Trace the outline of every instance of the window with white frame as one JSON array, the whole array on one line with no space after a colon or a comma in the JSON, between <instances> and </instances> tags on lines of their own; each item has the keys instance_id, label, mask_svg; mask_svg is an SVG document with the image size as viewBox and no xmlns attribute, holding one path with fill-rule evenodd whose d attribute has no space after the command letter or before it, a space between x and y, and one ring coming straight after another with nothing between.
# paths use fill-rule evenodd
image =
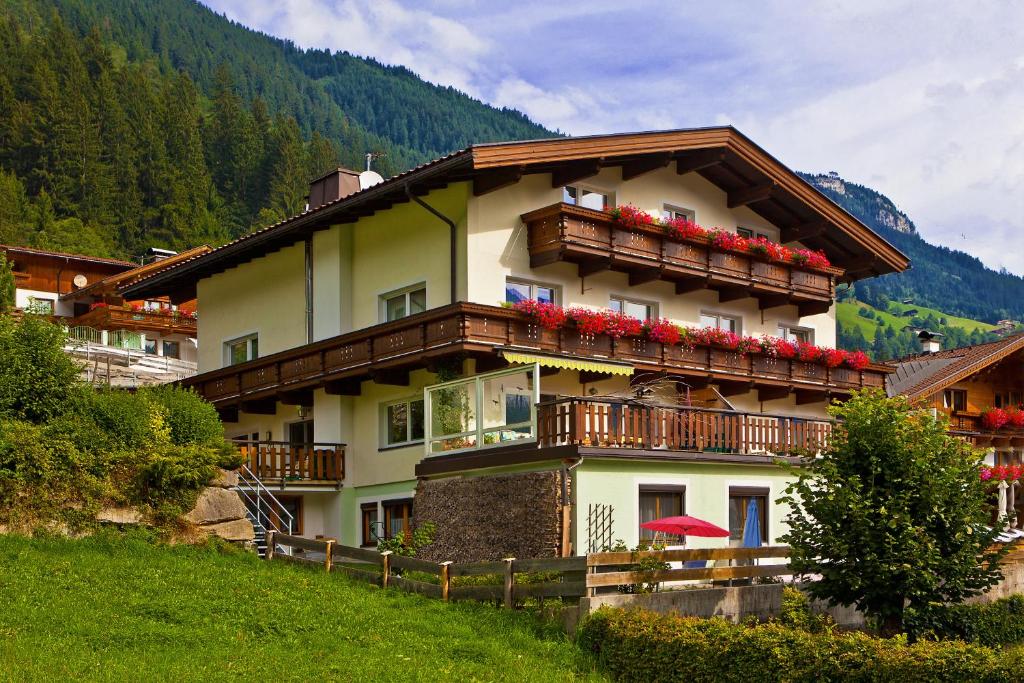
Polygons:
<instances>
[{"instance_id":1,"label":"window with white frame","mask_svg":"<svg viewBox=\"0 0 1024 683\"><path fill-rule=\"evenodd\" d=\"M700 315L700 326L704 328L717 328L732 333L741 334L741 317L712 312L702 311Z\"/></svg>"},{"instance_id":2,"label":"window with white frame","mask_svg":"<svg viewBox=\"0 0 1024 683\"><path fill-rule=\"evenodd\" d=\"M381 436L380 443L382 447L387 447L422 442L424 434L424 402L422 398L410 398L381 405Z\"/></svg>"},{"instance_id":3,"label":"window with white frame","mask_svg":"<svg viewBox=\"0 0 1024 683\"><path fill-rule=\"evenodd\" d=\"M662 215L663 219L668 220L681 219L685 219L692 222L696 221L695 212L693 210L667 204L663 206Z\"/></svg>"},{"instance_id":4,"label":"window with white frame","mask_svg":"<svg viewBox=\"0 0 1024 683\"><path fill-rule=\"evenodd\" d=\"M254 360L258 358L258 334L252 334L229 341L224 343L225 365L234 365Z\"/></svg>"},{"instance_id":5,"label":"window with white frame","mask_svg":"<svg viewBox=\"0 0 1024 683\"><path fill-rule=\"evenodd\" d=\"M814 342L814 331L809 328L780 323L778 327L778 336L788 341L795 343L806 343L810 344Z\"/></svg>"},{"instance_id":6,"label":"window with white frame","mask_svg":"<svg viewBox=\"0 0 1024 683\"><path fill-rule=\"evenodd\" d=\"M608 207L614 206L614 194L607 192L577 185L563 187L563 202L569 204L597 210L602 210Z\"/></svg>"},{"instance_id":7,"label":"window with white frame","mask_svg":"<svg viewBox=\"0 0 1024 683\"><path fill-rule=\"evenodd\" d=\"M426 311L426 286L424 282L383 295L381 299L381 322L388 322Z\"/></svg>"},{"instance_id":8,"label":"window with white frame","mask_svg":"<svg viewBox=\"0 0 1024 683\"><path fill-rule=\"evenodd\" d=\"M536 405L539 400L538 367L534 365L495 372L436 385L425 389L426 411L426 448L428 455L499 445L536 438Z\"/></svg>"},{"instance_id":9,"label":"window with white frame","mask_svg":"<svg viewBox=\"0 0 1024 683\"><path fill-rule=\"evenodd\" d=\"M753 230L748 228L738 227L737 230L737 234L741 237L749 239L756 237L760 238L769 239L768 235L764 233L760 232L756 232Z\"/></svg>"},{"instance_id":10,"label":"window with white frame","mask_svg":"<svg viewBox=\"0 0 1024 683\"><path fill-rule=\"evenodd\" d=\"M55 299L32 296L28 297L28 305L26 308L27 312L37 315L54 315L55 311Z\"/></svg>"},{"instance_id":11,"label":"window with white frame","mask_svg":"<svg viewBox=\"0 0 1024 683\"><path fill-rule=\"evenodd\" d=\"M540 284L514 278L507 278L505 292L505 302L514 304L526 300L533 299L539 302L557 304L557 291L555 287L548 285Z\"/></svg>"},{"instance_id":12,"label":"window with white frame","mask_svg":"<svg viewBox=\"0 0 1024 683\"><path fill-rule=\"evenodd\" d=\"M655 305L650 303L619 296L611 296L609 302L609 309L632 316L641 320L653 319L657 314Z\"/></svg>"}]
</instances>

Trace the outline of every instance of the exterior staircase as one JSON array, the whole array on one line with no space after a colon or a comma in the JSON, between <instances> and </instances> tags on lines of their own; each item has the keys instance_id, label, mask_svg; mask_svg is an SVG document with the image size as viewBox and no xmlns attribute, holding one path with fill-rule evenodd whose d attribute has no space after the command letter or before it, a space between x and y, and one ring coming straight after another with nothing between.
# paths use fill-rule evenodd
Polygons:
<instances>
[{"instance_id":1,"label":"exterior staircase","mask_svg":"<svg viewBox=\"0 0 1024 683\"><path fill-rule=\"evenodd\" d=\"M267 544L267 532L272 530L276 533L291 534L295 526L295 521L288 511L247 465L242 465L238 472L238 484L236 488L247 509L247 517L253 526L255 536L254 540L257 551L261 558L266 556ZM275 553L291 554L291 548L276 546Z\"/></svg>"}]
</instances>

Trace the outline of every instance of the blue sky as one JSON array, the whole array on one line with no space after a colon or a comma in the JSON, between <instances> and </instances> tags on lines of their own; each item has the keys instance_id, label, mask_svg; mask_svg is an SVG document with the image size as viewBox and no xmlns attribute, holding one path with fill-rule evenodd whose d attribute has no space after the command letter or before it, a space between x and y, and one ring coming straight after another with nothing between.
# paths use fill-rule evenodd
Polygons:
<instances>
[{"instance_id":1,"label":"blue sky","mask_svg":"<svg viewBox=\"0 0 1024 683\"><path fill-rule=\"evenodd\" d=\"M248 26L313 47L347 51L406 66L432 82L454 86L489 103L518 108L542 124L574 135L721 124L735 125L793 169L835 172L885 193L910 215L926 239L975 254L990 266L1024 274L1024 44L1024 3L966 2L944 3L862 0L858 2L661 2L492 1L440 0L421 2L330 0L203 0L207 5Z\"/></svg>"}]
</instances>

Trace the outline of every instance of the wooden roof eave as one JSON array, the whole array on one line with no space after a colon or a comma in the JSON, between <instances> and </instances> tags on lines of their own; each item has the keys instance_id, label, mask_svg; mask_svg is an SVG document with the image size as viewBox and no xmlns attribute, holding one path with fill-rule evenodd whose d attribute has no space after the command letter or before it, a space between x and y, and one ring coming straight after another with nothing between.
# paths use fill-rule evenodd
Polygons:
<instances>
[{"instance_id":1,"label":"wooden roof eave","mask_svg":"<svg viewBox=\"0 0 1024 683\"><path fill-rule=\"evenodd\" d=\"M993 353L968 364L952 373L943 376L941 368L935 376L927 378L913 387L905 394L911 402L934 395L953 385L970 377L1017 352L1024 348L1024 333L1004 347Z\"/></svg>"}]
</instances>

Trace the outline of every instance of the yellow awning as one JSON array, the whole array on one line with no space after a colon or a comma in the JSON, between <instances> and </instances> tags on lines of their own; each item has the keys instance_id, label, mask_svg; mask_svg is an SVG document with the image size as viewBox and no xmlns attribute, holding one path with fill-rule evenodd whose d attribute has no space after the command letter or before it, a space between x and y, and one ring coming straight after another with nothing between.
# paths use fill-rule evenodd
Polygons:
<instances>
[{"instance_id":1,"label":"yellow awning","mask_svg":"<svg viewBox=\"0 0 1024 683\"><path fill-rule=\"evenodd\" d=\"M503 357L511 363L520 364L530 364L537 363L542 366L563 369L584 371L617 375L633 375L633 366L614 363L526 353L509 351L502 351Z\"/></svg>"}]
</instances>

